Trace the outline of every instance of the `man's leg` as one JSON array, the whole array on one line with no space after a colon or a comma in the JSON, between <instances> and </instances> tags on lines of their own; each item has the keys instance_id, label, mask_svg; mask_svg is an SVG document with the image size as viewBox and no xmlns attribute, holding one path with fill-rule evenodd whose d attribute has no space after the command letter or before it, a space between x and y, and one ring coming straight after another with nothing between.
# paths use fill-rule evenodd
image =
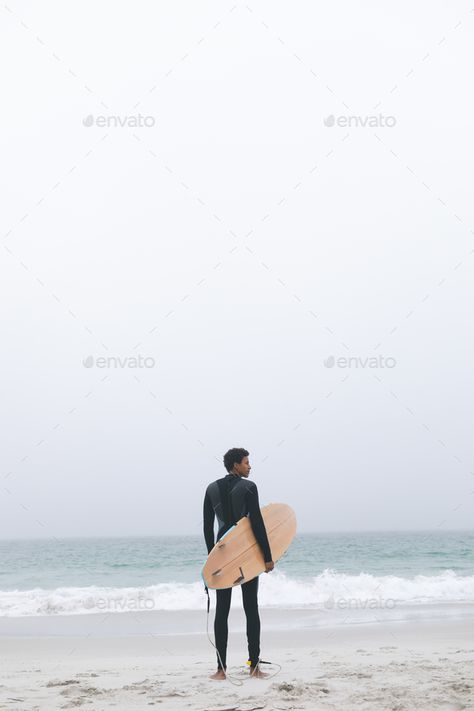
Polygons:
<instances>
[{"instance_id":1,"label":"man's leg","mask_svg":"<svg viewBox=\"0 0 474 711\"><path fill-rule=\"evenodd\" d=\"M228 618L231 602L232 588L216 589L216 609L214 625L215 643L219 654L217 655L218 669L226 669L226 655L228 636ZM222 665L219 658L219 655L222 661Z\"/></svg>"},{"instance_id":2,"label":"man's leg","mask_svg":"<svg viewBox=\"0 0 474 711\"><path fill-rule=\"evenodd\" d=\"M251 662L252 668L256 665L259 659L260 649L260 621L258 609L258 590L259 576L256 576L255 578L241 585L244 610L246 615L246 626L249 658Z\"/></svg>"}]
</instances>

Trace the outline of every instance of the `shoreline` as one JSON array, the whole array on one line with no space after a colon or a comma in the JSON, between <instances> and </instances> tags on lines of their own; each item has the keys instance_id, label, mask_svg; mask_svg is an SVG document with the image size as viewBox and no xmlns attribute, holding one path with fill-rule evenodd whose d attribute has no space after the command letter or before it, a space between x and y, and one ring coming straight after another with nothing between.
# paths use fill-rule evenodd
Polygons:
<instances>
[{"instance_id":1,"label":"shoreline","mask_svg":"<svg viewBox=\"0 0 474 711\"><path fill-rule=\"evenodd\" d=\"M82 637L86 629L92 637L104 635L111 638L120 637L137 637L150 635L167 636L201 635L206 630L207 607L203 604L203 610L189 610L125 611L121 612L109 611L70 615L46 615L13 617L0 617L0 638L31 638ZM435 604L402 605L389 609L339 609L324 610L313 608L259 608L262 630L283 632L288 631L321 630L338 628L342 625L358 627L372 626L376 624L404 625L414 623L438 623L474 620L474 603L437 603ZM229 633L245 631L245 616L242 608L232 605L229 617ZM215 599L211 598L211 606L209 616L209 625L212 630L215 610Z\"/></svg>"},{"instance_id":2,"label":"shoreline","mask_svg":"<svg viewBox=\"0 0 474 711\"><path fill-rule=\"evenodd\" d=\"M405 621L381 621L375 619L369 624L345 622L338 625L323 627L277 628L267 625L262 618L261 646L267 643L274 649L285 648L289 645L328 647L340 644L359 645L363 640L366 645L377 644L383 638L399 639L399 643L410 644L423 648L439 639L454 646L464 643L471 645L474 659L474 618L454 620L449 619ZM194 649L213 648L207 638L205 620L204 628L197 632L187 632L160 634L143 629L140 635L107 634L106 620L102 620L92 629L84 626L81 634L67 635L25 636L0 634L0 658L4 659L16 650L27 656L30 650L36 654L42 647L66 648L74 643L76 649L82 647L85 652L90 648L97 652L101 651L114 656L121 656L132 648L139 650L145 655L152 655L161 649L170 650ZM245 641L245 627L229 624L229 639ZM213 641L213 616L209 622L209 633ZM237 623L245 623L244 615Z\"/></svg>"}]
</instances>

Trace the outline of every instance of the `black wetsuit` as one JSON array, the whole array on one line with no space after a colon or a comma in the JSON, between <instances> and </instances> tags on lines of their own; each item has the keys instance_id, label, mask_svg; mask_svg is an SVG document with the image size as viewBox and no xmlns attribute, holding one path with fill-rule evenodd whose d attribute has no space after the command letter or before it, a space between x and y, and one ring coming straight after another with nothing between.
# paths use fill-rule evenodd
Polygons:
<instances>
[{"instance_id":1,"label":"black wetsuit","mask_svg":"<svg viewBox=\"0 0 474 711\"><path fill-rule=\"evenodd\" d=\"M216 542L242 517L248 515L256 539L261 548L265 563L272 560L270 547L260 509L257 487L255 483L235 474L231 473L209 484L205 493L203 512L204 536L209 554L214 546L214 518L217 517L219 527ZM243 604L247 622L246 626L249 658L253 667L258 663L260 651L260 622L257 597L259 576L241 585ZM216 613L214 627L216 647L219 653L217 657L218 668L226 668L226 655L228 635L228 617L231 601L232 587L216 590Z\"/></svg>"}]
</instances>

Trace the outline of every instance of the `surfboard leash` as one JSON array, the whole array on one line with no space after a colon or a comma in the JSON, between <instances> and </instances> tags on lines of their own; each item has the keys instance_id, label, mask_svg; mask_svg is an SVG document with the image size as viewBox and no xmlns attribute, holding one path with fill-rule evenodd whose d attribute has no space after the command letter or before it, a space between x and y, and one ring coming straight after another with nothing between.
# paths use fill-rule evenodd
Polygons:
<instances>
[{"instance_id":1,"label":"surfboard leash","mask_svg":"<svg viewBox=\"0 0 474 711\"><path fill-rule=\"evenodd\" d=\"M249 675L249 677L253 676L255 672L255 671L259 666L261 664L266 664L278 667L277 671L268 675L267 679L270 679L277 675L281 671L282 667L277 663L266 661L259 659L253 670ZM247 666L251 666L251 662L249 659L247 662Z\"/></svg>"}]
</instances>

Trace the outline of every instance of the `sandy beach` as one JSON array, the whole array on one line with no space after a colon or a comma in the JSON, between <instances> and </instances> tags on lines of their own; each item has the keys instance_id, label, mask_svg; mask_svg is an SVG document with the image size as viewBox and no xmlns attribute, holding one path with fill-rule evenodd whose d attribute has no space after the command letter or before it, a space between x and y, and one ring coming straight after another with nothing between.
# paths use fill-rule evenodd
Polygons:
<instances>
[{"instance_id":1,"label":"sandy beach","mask_svg":"<svg viewBox=\"0 0 474 711\"><path fill-rule=\"evenodd\" d=\"M206 617L204 612L96 614L42 618L8 618L0 620L0 709L12 711L50 711L83 707L92 711L139 709L155 705L163 709L223 710L278 709L388 710L397 711L420 709L466 710L474 708L474 619L471 606L466 606L463 616L414 615L411 620L342 617L337 624L323 625L308 611L260 610L263 625L261 658L276 663L264 669L276 675L264 680L248 678L243 612L238 609L231 611L228 662L232 679L220 682L207 678L215 670L214 651L206 635Z\"/></svg>"}]
</instances>

